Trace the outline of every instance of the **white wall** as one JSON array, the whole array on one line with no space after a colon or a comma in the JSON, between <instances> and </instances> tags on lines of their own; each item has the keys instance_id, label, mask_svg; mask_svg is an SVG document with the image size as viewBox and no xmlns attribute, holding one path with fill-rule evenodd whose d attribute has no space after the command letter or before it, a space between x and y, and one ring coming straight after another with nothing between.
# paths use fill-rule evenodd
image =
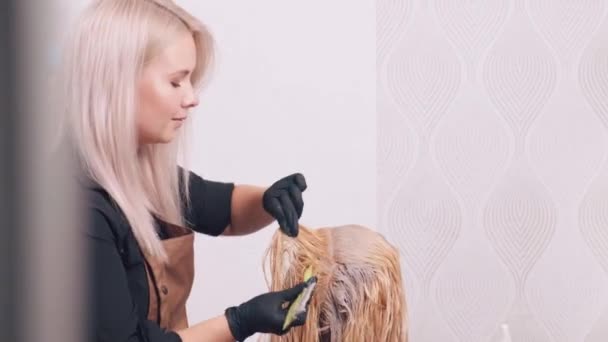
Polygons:
<instances>
[{"instance_id":1,"label":"white wall","mask_svg":"<svg viewBox=\"0 0 608 342\"><path fill-rule=\"evenodd\" d=\"M305 207L300 223L313 227L354 223L376 227L375 14L373 1L325 1L289 2L277 0L243 1L177 1L207 24L217 40L218 59L213 79L201 98L201 104L194 114L194 133L190 155L192 169L206 178L252 184L267 185L293 172L301 172L306 176L309 187L304 193ZM235 238L209 238L198 234L196 240L196 280L188 306L191 323L222 314L226 307L234 305L267 291L261 267L263 254L275 229L275 225L251 236Z\"/></svg>"}]
</instances>

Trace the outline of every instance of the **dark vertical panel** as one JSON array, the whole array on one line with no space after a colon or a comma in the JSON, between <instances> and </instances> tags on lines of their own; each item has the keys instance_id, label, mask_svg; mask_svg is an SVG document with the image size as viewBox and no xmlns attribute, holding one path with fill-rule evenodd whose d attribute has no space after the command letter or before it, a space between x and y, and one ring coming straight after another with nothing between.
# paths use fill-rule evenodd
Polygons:
<instances>
[{"instance_id":1,"label":"dark vertical panel","mask_svg":"<svg viewBox=\"0 0 608 342\"><path fill-rule=\"evenodd\" d=\"M16 124L15 111L15 71L14 54L10 53L14 51L12 21L13 15L14 1L0 1L0 154L0 234L2 234L0 238L0 341L17 341L16 325L16 257L17 253L16 249L19 229L19 224L17 220L15 196L18 195L15 188L17 171L16 166L15 132Z\"/></svg>"}]
</instances>

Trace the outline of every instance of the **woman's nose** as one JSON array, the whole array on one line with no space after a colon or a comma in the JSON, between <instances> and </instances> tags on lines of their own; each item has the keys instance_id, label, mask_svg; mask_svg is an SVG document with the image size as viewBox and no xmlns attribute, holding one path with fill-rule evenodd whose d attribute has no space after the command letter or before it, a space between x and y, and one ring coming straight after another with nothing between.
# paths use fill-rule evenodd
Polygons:
<instances>
[{"instance_id":1,"label":"woman's nose","mask_svg":"<svg viewBox=\"0 0 608 342\"><path fill-rule=\"evenodd\" d=\"M187 108L192 108L198 106L199 102L199 101L198 97L194 97L190 100L186 101L184 107Z\"/></svg>"},{"instance_id":2,"label":"woman's nose","mask_svg":"<svg viewBox=\"0 0 608 342\"><path fill-rule=\"evenodd\" d=\"M193 92L189 94L191 95L185 97L183 101L183 107L187 109L190 108L196 107L199 103L199 99L197 95Z\"/></svg>"},{"instance_id":3,"label":"woman's nose","mask_svg":"<svg viewBox=\"0 0 608 342\"><path fill-rule=\"evenodd\" d=\"M198 106L198 94L194 91L193 87L188 87L188 90L182 101L182 105L185 109L192 108Z\"/></svg>"}]
</instances>

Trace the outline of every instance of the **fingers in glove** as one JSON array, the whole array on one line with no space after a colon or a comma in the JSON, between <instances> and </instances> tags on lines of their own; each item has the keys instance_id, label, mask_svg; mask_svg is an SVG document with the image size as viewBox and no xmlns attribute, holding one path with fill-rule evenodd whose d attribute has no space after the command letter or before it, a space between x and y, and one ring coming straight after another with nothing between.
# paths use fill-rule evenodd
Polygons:
<instances>
[{"instance_id":1,"label":"fingers in glove","mask_svg":"<svg viewBox=\"0 0 608 342\"><path fill-rule=\"evenodd\" d=\"M280 197L280 202L283 209L283 213L285 214L285 220L289 226L285 226L288 235L292 237L297 236L298 220L297 213L295 208L287 192L283 192Z\"/></svg>"},{"instance_id":2,"label":"fingers in glove","mask_svg":"<svg viewBox=\"0 0 608 342\"><path fill-rule=\"evenodd\" d=\"M288 326L290 327L301 326L305 324L306 323L307 315L307 311L304 311L296 316L296 319Z\"/></svg>"},{"instance_id":3,"label":"fingers in glove","mask_svg":"<svg viewBox=\"0 0 608 342\"><path fill-rule=\"evenodd\" d=\"M282 178L273 184L273 188L278 189L286 189L293 181L292 179L294 175L290 175L283 178Z\"/></svg>"},{"instance_id":4,"label":"fingers in glove","mask_svg":"<svg viewBox=\"0 0 608 342\"><path fill-rule=\"evenodd\" d=\"M300 190L301 191L305 191L307 187L307 184L304 176L300 173L295 173L297 174L292 175L293 179L293 183L297 185Z\"/></svg>"},{"instance_id":5,"label":"fingers in glove","mask_svg":"<svg viewBox=\"0 0 608 342\"><path fill-rule=\"evenodd\" d=\"M297 216L299 218L301 217L303 210L304 202L303 204L302 192L298 187L296 184L291 184L289 187L289 194L293 204L296 210Z\"/></svg>"},{"instance_id":6,"label":"fingers in glove","mask_svg":"<svg viewBox=\"0 0 608 342\"><path fill-rule=\"evenodd\" d=\"M269 210L275 218L281 227L282 227L286 228L288 220L287 219L287 215L285 215L285 209L278 198L271 198L270 201L269 206Z\"/></svg>"},{"instance_id":7,"label":"fingers in glove","mask_svg":"<svg viewBox=\"0 0 608 342\"><path fill-rule=\"evenodd\" d=\"M303 291L308 284L307 282L302 282L291 288L281 291L283 301L291 302L296 299L299 294Z\"/></svg>"}]
</instances>

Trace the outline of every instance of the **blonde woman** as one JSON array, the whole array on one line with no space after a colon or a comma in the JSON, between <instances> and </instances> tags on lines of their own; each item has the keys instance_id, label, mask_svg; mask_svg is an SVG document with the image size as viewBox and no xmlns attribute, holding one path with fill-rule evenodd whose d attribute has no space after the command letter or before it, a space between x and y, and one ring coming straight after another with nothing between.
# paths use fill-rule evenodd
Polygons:
<instances>
[{"instance_id":1,"label":"blonde woman","mask_svg":"<svg viewBox=\"0 0 608 342\"><path fill-rule=\"evenodd\" d=\"M86 239L90 254L90 341L133 342L137 341L162 342L240 341L257 332L282 335L292 328L282 329L286 314L285 304L294 300L305 284L280 291L262 294L243 304L229 308L214 318L190 326L186 314L185 304L191 289L193 277L193 232L211 235L242 235L254 232L277 220L283 232L292 237L298 235L298 221L303 209L302 193L307 187L302 174L287 176L267 188L206 180L178 165L178 141L192 109L198 105L197 92L211 61L212 39L204 26L195 18L170 0L104 0L91 2L79 19L65 51L65 68L62 72L62 109L66 114L66 140L80 165L78 174L87 197ZM303 325L307 316L304 312L291 326Z\"/></svg>"}]
</instances>

